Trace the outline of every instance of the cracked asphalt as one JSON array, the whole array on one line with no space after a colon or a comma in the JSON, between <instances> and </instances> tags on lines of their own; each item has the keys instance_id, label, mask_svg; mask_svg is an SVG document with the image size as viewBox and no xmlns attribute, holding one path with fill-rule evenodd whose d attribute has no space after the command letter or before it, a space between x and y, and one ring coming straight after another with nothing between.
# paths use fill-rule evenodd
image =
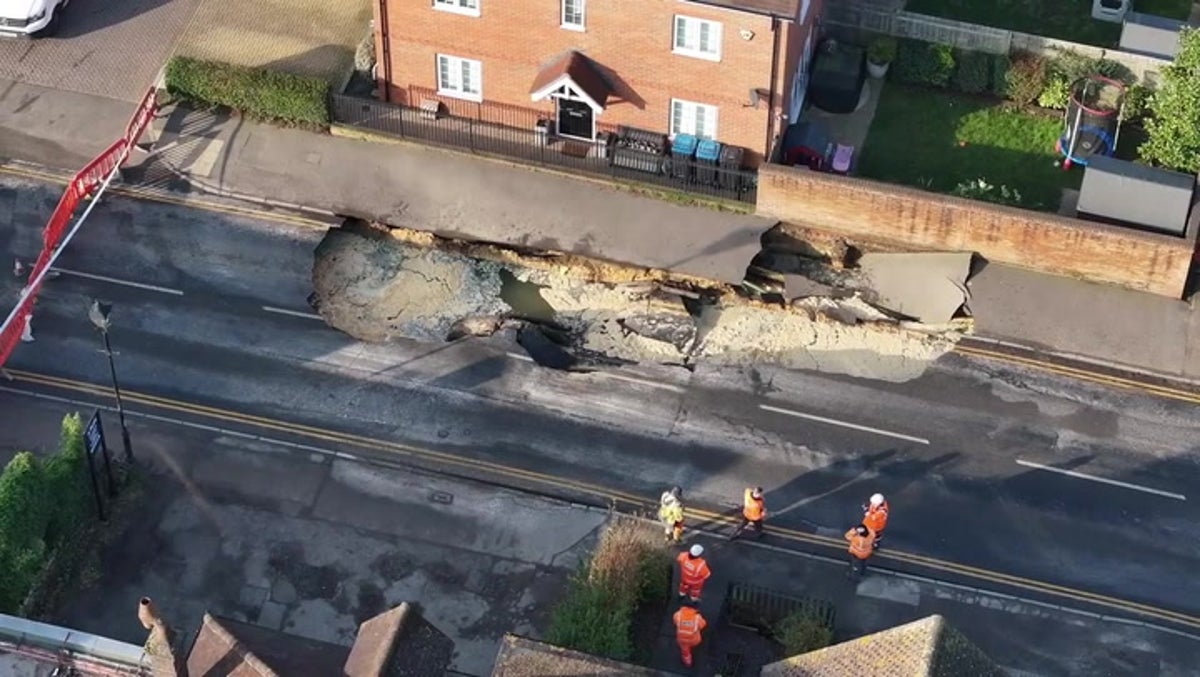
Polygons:
<instances>
[{"instance_id":1,"label":"cracked asphalt","mask_svg":"<svg viewBox=\"0 0 1200 677\"><path fill-rule=\"evenodd\" d=\"M824 535L843 533L868 494L883 490L893 506L889 548L1192 614L1200 614L1200 584L1192 574L1198 553L1193 531L1200 425L1193 406L1128 391L1113 391L1019 368L946 355L914 381L887 383L771 367L682 370L648 366L622 371L623 378L550 372L509 356L507 337L434 345L405 340L379 346L356 342L309 317L287 315L264 308L306 313L313 253L322 232L112 196L105 200L60 262L63 268L93 276L62 275L44 293L33 324L37 342L19 348L9 367L102 384L108 375L85 311L94 295L114 303L112 336L123 386L130 390L417 446L478 463L492 463L653 497L666 485L683 485L691 502L716 509L736 503L745 484L764 485L778 526ZM36 253L42 221L58 194L42 186L7 182L0 190L0 246L12 257ZM175 290L178 294L131 286L128 282Z\"/></svg>"}]
</instances>

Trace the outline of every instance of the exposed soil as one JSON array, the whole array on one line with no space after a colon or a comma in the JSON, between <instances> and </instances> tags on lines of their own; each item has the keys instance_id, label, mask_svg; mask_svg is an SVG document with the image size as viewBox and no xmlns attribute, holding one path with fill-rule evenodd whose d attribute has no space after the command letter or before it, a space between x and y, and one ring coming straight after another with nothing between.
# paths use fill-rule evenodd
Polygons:
<instances>
[{"instance_id":1,"label":"exposed soil","mask_svg":"<svg viewBox=\"0 0 1200 677\"><path fill-rule=\"evenodd\" d=\"M842 289L836 295L806 298L790 304L755 300L726 285L672 276L666 273L554 253L528 253L498 246L441 239L427 233L354 224L330 231L317 250L313 276L315 307L331 325L366 342L403 338L440 342L465 334L486 334L503 327L531 323L554 328L567 349L583 364L620 362L744 366L766 363L892 381L905 381L920 375L931 361L951 349L959 334L953 331L915 332L866 303L847 287L836 265L825 266L827 282Z\"/></svg>"}]
</instances>

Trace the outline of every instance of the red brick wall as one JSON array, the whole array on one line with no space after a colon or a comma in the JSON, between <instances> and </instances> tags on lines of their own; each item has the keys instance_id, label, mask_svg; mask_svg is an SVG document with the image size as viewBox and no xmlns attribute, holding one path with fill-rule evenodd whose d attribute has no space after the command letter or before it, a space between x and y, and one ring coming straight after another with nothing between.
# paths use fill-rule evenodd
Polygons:
<instances>
[{"instance_id":1,"label":"red brick wall","mask_svg":"<svg viewBox=\"0 0 1200 677\"><path fill-rule=\"evenodd\" d=\"M944 196L896 186L775 165L760 167L757 200L758 214L804 226L864 237L904 243L910 248L977 252L987 259L1051 273L1118 285L1175 298L1182 298L1195 241L1154 234L1070 218Z\"/></svg>"},{"instance_id":2,"label":"red brick wall","mask_svg":"<svg viewBox=\"0 0 1200 677\"><path fill-rule=\"evenodd\" d=\"M532 103L529 88L541 67L567 49L582 51L614 75L618 91L597 119L598 126L628 125L665 132L669 129L670 99L675 98L718 106L718 141L745 147L759 159L766 147L768 119L773 114L766 102L749 107L750 89L771 89L773 45L772 20L766 17L673 0L592 0L587 3L584 33L560 28L560 0L480 0L481 17L463 16L433 9L431 0L390 0L388 6L392 82L389 91L393 102L419 105L415 92L436 90L435 58L440 53L482 61L482 93L485 101L501 106L466 106L443 97L450 109L489 117L505 107L553 112L554 102ZM721 61L713 62L672 53L673 19L676 13L723 23ZM791 70L783 64L777 71L775 116L786 111L786 86L790 84ZM796 40L786 34L791 23L781 21L780 60ZM742 29L754 32L751 41L741 38ZM383 59L382 43L376 53Z\"/></svg>"}]
</instances>

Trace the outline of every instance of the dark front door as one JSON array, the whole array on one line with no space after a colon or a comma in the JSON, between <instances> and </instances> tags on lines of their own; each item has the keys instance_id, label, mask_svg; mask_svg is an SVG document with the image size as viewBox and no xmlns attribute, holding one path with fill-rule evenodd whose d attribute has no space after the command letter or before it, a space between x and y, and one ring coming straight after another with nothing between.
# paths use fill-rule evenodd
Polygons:
<instances>
[{"instance_id":1,"label":"dark front door","mask_svg":"<svg viewBox=\"0 0 1200 677\"><path fill-rule=\"evenodd\" d=\"M594 113L590 106L584 102L559 98L558 103L558 131L561 135L592 140L594 127Z\"/></svg>"}]
</instances>

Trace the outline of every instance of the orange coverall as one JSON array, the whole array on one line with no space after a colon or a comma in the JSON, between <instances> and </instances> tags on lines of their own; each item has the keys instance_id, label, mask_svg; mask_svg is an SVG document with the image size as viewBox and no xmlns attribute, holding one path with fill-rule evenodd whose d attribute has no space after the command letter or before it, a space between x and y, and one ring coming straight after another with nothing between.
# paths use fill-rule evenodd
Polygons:
<instances>
[{"instance_id":1,"label":"orange coverall","mask_svg":"<svg viewBox=\"0 0 1200 677\"><path fill-rule=\"evenodd\" d=\"M694 601L699 600L705 582L712 575L704 557L692 557L690 553L685 551L679 554L677 558L680 572L679 594L690 598Z\"/></svg>"},{"instance_id":2,"label":"orange coverall","mask_svg":"<svg viewBox=\"0 0 1200 677\"><path fill-rule=\"evenodd\" d=\"M684 665L690 668L693 664L693 659L692 650L702 642L701 634L708 624L698 610L690 607L684 606L675 613L673 618L676 628L677 641L681 654L681 659Z\"/></svg>"}]
</instances>

